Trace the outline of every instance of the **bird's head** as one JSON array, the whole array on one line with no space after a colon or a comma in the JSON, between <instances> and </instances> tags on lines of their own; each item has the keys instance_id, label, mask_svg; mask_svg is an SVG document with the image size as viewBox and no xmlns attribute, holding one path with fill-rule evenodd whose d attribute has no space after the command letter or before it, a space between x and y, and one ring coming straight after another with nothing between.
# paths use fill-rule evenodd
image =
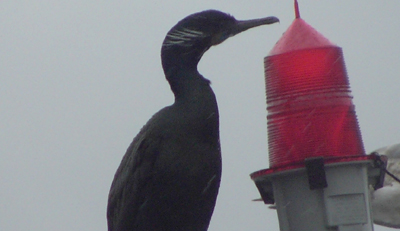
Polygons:
<instances>
[{"instance_id":1,"label":"bird's head","mask_svg":"<svg viewBox=\"0 0 400 231\"><path fill-rule=\"evenodd\" d=\"M226 39L246 30L258 26L279 22L279 19L275 17L271 17L249 20L237 20L231 15L215 10L208 10L190 15L178 22L167 34L162 45L162 50L161 54L163 63L164 71L173 65L177 65L192 66L196 67L203 54L212 46L219 44L226 40Z\"/></svg>"}]
</instances>

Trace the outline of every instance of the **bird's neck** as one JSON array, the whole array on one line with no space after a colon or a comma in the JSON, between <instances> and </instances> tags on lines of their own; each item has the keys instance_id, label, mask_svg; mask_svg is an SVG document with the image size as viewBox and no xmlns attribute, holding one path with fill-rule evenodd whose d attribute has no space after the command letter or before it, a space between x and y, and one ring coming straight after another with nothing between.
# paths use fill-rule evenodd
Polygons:
<instances>
[{"instance_id":1,"label":"bird's neck","mask_svg":"<svg viewBox=\"0 0 400 231\"><path fill-rule=\"evenodd\" d=\"M193 69L183 68L177 68L175 69L170 69L170 75L166 76L168 81L175 96L175 101L188 102L195 100L203 100L207 101L210 96L214 97L214 94L210 86L210 81L202 76L197 70L197 68Z\"/></svg>"},{"instance_id":2,"label":"bird's neck","mask_svg":"<svg viewBox=\"0 0 400 231\"><path fill-rule=\"evenodd\" d=\"M210 81L202 76L197 69L197 65L202 55L199 51L193 51L183 52L183 50L167 49L162 49L162 62L165 75L175 96L175 101L171 108L178 111L178 113L188 125L195 135L196 134L207 142L212 143L215 147L219 147L219 118L217 102L213 91L210 85Z\"/></svg>"},{"instance_id":3,"label":"bird's neck","mask_svg":"<svg viewBox=\"0 0 400 231\"><path fill-rule=\"evenodd\" d=\"M219 116L217 103L215 95L210 85L210 81L201 76L197 71L193 72L180 72L172 78L179 78L181 81L175 87L174 93L175 95L175 101L172 107L179 115L180 121L184 121L184 124L187 125L188 129L192 135L198 138L203 142L208 143L217 149L219 146Z\"/></svg>"},{"instance_id":4,"label":"bird's neck","mask_svg":"<svg viewBox=\"0 0 400 231\"><path fill-rule=\"evenodd\" d=\"M206 49L207 48L179 47L163 47L161 54L162 64L166 78L168 81L174 94L176 99L189 98L201 89L211 89L209 85L210 81L206 79L198 72L197 67L198 63Z\"/></svg>"},{"instance_id":5,"label":"bird's neck","mask_svg":"<svg viewBox=\"0 0 400 231\"><path fill-rule=\"evenodd\" d=\"M167 43L168 39L166 38L162 46L161 52L161 56L162 64L164 71L168 77L168 73L171 69L182 68L197 70L197 65L205 52L210 48L206 41L201 42L197 42L195 45L190 43L185 45L178 44L170 45Z\"/></svg>"}]
</instances>

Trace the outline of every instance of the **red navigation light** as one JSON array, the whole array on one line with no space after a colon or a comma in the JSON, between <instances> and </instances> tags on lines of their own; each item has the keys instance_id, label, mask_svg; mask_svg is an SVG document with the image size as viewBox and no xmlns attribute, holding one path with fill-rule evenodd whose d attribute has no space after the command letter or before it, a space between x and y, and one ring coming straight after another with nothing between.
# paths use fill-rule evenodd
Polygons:
<instances>
[{"instance_id":1,"label":"red navigation light","mask_svg":"<svg viewBox=\"0 0 400 231\"><path fill-rule=\"evenodd\" d=\"M278 167L286 165L294 165L310 157L339 157L361 155L365 155L364 149L353 103L341 48L336 46L301 19L297 18L272 50L269 56L265 58L265 69L268 112L268 128L270 167Z\"/></svg>"}]
</instances>

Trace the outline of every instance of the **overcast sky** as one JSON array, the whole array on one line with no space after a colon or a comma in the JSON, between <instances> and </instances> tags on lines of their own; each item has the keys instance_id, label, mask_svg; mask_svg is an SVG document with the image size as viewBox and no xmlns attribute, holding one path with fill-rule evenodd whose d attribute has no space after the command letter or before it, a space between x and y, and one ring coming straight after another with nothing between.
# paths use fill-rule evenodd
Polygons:
<instances>
[{"instance_id":1,"label":"overcast sky","mask_svg":"<svg viewBox=\"0 0 400 231\"><path fill-rule=\"evenodd\" d=\"M115 172L130 142L152 114L174 101L160 64L160 48L166 33L178 21L189 14L211 8L230 13L238 19L248 19L274 15L280 18L281 23L250 30L210 49L204 56L198 70L211 81L219 103L221 141L223 160L223 176L218 200L209 231L279 230L276 212L262 203L250 202L260 196L249 176L251 172L268 167L267 140L263 60L294 19L293 1L229 0L180 1L176 0L141 0L119 1L70 0L66 1L34 0L2 0L0 4L0 218L0 231L67 231L80 230L93 231L106 230L106 207L109 188ZM399 106L400 92L400 44L400 0L378 1L374 0L356 1L339 0L329 1L299 0L302 18L343 50L357 113L365 147L368 152L380 147L400 142ZM375 226L375 231L387 231L392 229Z\"/></svg>"}]
</instances>

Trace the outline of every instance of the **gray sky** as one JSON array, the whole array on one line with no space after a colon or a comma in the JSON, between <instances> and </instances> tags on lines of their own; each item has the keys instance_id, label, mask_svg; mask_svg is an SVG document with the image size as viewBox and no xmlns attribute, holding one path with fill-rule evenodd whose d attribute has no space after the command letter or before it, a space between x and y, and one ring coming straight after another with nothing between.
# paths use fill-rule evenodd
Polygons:
<instances>
[{"instance_id":1,"label":"gray sky","mask_svg":"<svg viewBox=\"0 0 400 231\"><path fill-rule=\"evenodd\" d=\"M96 1L5 0L0 2L0 188L0 230L25 231L107 230L105 215L108 191L114 174L131 140L153 113L173 102L173 96L163 74L160 63L160 48L166 32L179 20L189 14L211 8L230 13L238 19L248 19L273 15L280 18L282 23L250 30L210 49L204 56L198 70L211 81L219 103L221 140L223 159L223 177L217 204L209 230L278 230L277 215L264 204L250 201L260 196L249 176L251 172L268 167L268 162L263 59L294 19L293 1L236 0L232 2L227 0L180 1L176 0ZM400 2L395 0L379 1L322 1L300 0L301 17L329 39L343 48L347 68L365 147L368 152L380 147L399 142L400 86L399 70L400 52L400 17L398 13ZM392 229L375 226L376 231L386 231Z\"/></svg>"}]
</instances>

